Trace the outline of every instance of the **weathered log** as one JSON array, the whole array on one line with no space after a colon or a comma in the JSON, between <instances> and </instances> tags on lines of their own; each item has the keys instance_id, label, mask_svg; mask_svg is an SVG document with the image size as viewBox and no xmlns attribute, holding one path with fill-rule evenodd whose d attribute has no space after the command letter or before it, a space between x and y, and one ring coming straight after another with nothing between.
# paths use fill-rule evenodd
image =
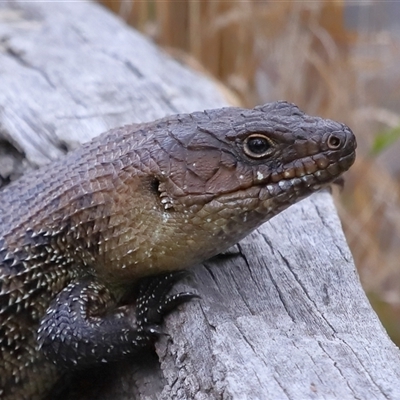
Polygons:
<instances>
[{"instance_id":1,"label":"weathered log","mask_svg":"<svg viewBox=\"0 0 400 400\"><path fill-rule=\"evenodd\" d=\"M129 360L105 371L95 370L94 376L85 379L96 387L77 386L66 397L80 399L303 399L400 399L400 353L388 337L363 292L330 195L326 192L317 194L284 212L239 243L229 256L211 260L193 269L194 276L184 287L195 288L202 298L184 306L167 319L165 329L169 336L162 337L156 346L158 356L144 354L138 361ZM227 104L211 81L175 62L146 39L97 4L80 2L20 2L0 3L0 172L5 181L19 172L23 166L34 167L61 156L68 150L110 128L137 121L152 120L168 114L219 107ZM96 374L102 372L103 383L96 382Z\"/></svg>"}]
</instances>

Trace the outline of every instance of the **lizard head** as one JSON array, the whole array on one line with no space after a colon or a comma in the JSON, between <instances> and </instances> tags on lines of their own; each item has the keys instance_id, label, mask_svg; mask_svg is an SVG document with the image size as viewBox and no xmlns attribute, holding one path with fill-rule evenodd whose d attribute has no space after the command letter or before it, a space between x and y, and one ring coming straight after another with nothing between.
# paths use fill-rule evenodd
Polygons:
<instances>
[{"instance_id":1,"label":"lizard head","mask_svg":"<svg viewBox=\"0 0 400 400\"><path fill-rule=\"evenodd\" d=\"M159 124L159 130L149 151L156 178L159 205L165 217L180 229L186 229L191 232L202 231L209 237L219 238L229 246L273 216L303 198L331 183L352 165L355 159L356 140L350 129L342 123L307 115L298 109L295 105L284 102L274 102L252 109L226 108L172 117Z\"/></svg>"},{"instance_id":2,"label":"lizard head","mask_svg":"<svg viewBox=\"0 0 400 400\"><path fill-rule=\"evenodd\" d=\"M252 211L265 214L266 219L284 208L329 184L335 180L352 165L355 159L356 140L349 128L343 124L322 118L308 116L292 104L284 102L274 102L250 110L237 108L221 109L192 114L186 126L184 119L178 129L169 132L158 144L162 150L154 156L161 171L158 173L160 200L166 210L174 210L206 207L239 209L243 212Z\"/></svg>"}]
</instances>

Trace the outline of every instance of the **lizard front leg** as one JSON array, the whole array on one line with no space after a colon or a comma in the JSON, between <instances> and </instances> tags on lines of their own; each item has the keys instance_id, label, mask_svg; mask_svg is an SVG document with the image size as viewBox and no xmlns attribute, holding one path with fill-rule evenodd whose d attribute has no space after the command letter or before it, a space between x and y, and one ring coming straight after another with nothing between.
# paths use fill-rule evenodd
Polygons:
<instances>
[{"instance_id":1,"label":"lizard front leg","mask_svg":"<svg viewBox=\"0 0 400 400\"><path fill-rule=\"evenodd\" d=\"M49 360L59 367L68 369L83 368L104 362L114 361L135 353L144 348L150 347L161 332L160 327L164 316L177 306L197 296L191 293L185 292L174 295L167 295L174 284L184 276L185 272L175 272L145 279L140 283L135 305L117 306L116 301L108 289L93 278L86 278L78 282L73 282L61 291L51 304L41 322L38 332L38 340L39 346Z\"/></svg>"}]
</instances>

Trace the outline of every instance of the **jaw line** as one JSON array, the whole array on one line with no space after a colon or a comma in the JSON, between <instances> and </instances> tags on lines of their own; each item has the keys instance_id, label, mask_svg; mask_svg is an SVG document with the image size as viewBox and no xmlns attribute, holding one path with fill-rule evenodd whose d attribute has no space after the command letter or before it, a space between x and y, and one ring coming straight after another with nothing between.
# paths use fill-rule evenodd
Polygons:
<instances>
[{"instance_id":1,"label":"jaw line","mask_svg":"<svg viewBox=\"0 0 400 400\"><path fill-rule=\"evenodd\" d=\"M314 175L323 173L324 169L320 169L311 174L306 174L301 177L298 177L283 179L277 182L271 182L270 178L264 181L260 181L253 185L245 189L240 189L236 191L227 192L217 196L213 200L221 203L222 204L228 204L238 200L257 199L261 202L278 200L278 195L291 194L290 198L295 198L287 205L290 205L295 202L298 198L305 197L327 186L335 180L339 178L341 174L335 178L331 177L323 180L320 180Z\"/></svg>"}]
</instances>

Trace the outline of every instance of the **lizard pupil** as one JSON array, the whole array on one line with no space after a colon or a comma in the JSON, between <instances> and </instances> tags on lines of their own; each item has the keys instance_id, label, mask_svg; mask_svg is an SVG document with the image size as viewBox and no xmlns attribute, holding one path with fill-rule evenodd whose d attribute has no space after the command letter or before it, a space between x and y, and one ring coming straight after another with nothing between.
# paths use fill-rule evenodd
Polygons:
<instances>
[{"instance_id":1,"label":"lizard pupil","mask_svg":"<svg viewBox=\"0 0 400 400\"><path fill-rule=\"evenodd\" d=\"M246 154L250 157L255 158L261 158L269 155L272 149L272 145L270 140L265 136L260 134L251 135L246 138L244 145L244 150Z\"/></svg>"}]
</instances>

